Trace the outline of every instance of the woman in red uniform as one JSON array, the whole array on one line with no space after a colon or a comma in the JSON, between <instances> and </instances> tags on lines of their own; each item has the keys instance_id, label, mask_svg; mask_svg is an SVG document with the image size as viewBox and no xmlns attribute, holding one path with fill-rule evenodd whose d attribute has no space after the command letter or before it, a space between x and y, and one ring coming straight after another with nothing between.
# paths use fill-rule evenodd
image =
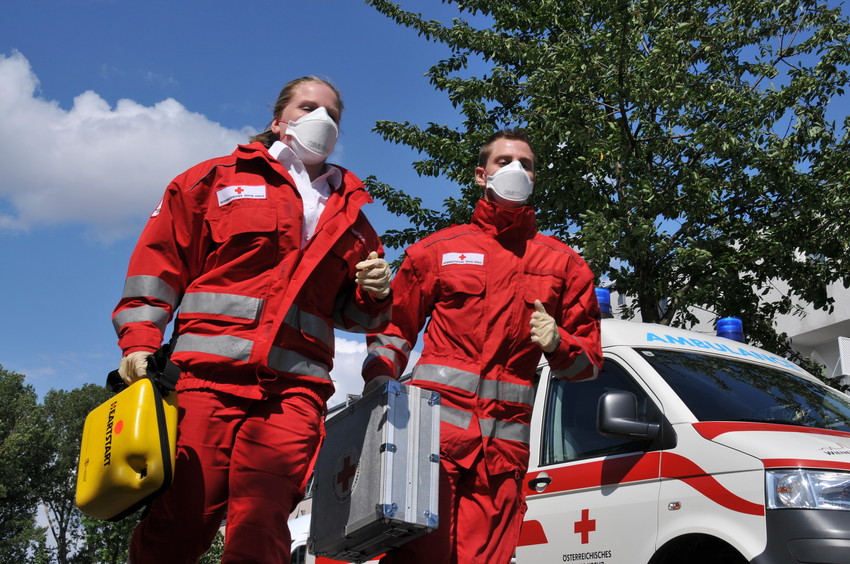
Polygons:
<instances>
[{"instance_id":1,"label":"woman in red uniform","mask_svg":"<svg viewBox=\"0 0 850 564\"><path fill-rule=\"evenodd\" d=\"M390 272L378 237L360 209L372 201L361 181L349 171L325 162L336 142L343 105L336 88L321 79L306 76L286 84L277 100L269 129L228 155L198 164L174 179L145 227L130 260L123 296L112 315L123 356L119 372L128 383L144 375L147 357L160 346L166 326L176 313L172 359L183 370L177 385L180 414L177 460L172 488L156 499L134 533L130 554L131 563L195 562L207 551L225 516L227 524L223 562L289 563L290 544L287 517L301 498L323 436L324 405L335 389L331 377L335 328L362 332L380 330L388 321Z\"/></svg>"}]
</instances>

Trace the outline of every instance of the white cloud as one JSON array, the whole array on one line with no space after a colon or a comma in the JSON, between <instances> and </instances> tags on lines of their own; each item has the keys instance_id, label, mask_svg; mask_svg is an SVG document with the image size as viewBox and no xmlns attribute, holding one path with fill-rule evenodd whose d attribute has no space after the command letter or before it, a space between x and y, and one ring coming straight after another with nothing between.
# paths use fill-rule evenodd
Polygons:
<instances>
[{"instance_id":1,"label":"white cloud","mask_svg":"<svg viewBox=\"0 0 850 564\"><path fill-rule=\"evenodd\" d=\"M7 56L0 55L0 167L0 229L28 230L34 226L79 223L88 225L97 238L105 240L137 234L140 224L156 205L170 180L189 167L208 158L229 153L239 143L244 143L251 132L227 129L199 114L191 112L174 99L167 99L148 107L127 99L119 100L113 108L95 92L87 91L77 96L70 111L61 108L58 102L44 99L37 95L38 80L28 61L20 52Z\"/></svg>"},{"instance_id":2,"label":"white cloud","mask_svg":"<svg viewBox=\"0 0 850 564\"><path fill-rule=\"evenodd\" d=\"M341 337L337 333L336 340L336 352L334 362L334 367L331 374L336 388L334 395L328 400L328 406L332 407L345 402L346 395L360 395L363 390L363 382L361 374L361 368L367 352L365 338L357 336L357 340ZM415 350L411 354L405 373L410 371L420 356L419 352Z\"/></svg>"},{"instance_id":3,"label":"white cloud","mask_svg":"<svg viewBox=\"0 0 850 564\"><path fill-rule=\"evenodd\" d=\"M363 389L363 380L361 374L361 368L367 352L365 338L359 337L355 340L347 338L341 338L338 334L335 340L335 350L334 367L331 374L336 388L335 393L328 402L329 408L345 401L347 394L360 395Z\"/></svg>"}]
</instances>

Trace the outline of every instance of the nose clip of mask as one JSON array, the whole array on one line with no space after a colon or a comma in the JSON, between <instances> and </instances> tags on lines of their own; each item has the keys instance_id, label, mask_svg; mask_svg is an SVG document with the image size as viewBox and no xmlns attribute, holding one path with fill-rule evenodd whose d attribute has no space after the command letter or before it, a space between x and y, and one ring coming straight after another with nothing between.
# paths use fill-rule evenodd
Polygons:
<instances>
[{"instance_id":1,"label":"nose clip of mask","mask_svg":"<svg viewBox=\"0 0 850 564\"><path fill-rule=\"evenodd\" d=\"M304 164L317 164L322 162L333 152L338 136L338 130L337 126L324 107L320 107L296 120L288 123L285 133L291 137L291 147Z\"/></svg>"},{"instance_id":2,"label":"nose clip of mask","mask_svg":"<svg viewBox=\"0 0 850 564\"><path fill-rule=\"evenodd\" d=\"M522 204L528 199L532 192L533 187L533 183L530 177L523 167L521 162L516 160L501 168L492 175L486 177L486 188L491 189L495 196L499 199L512 204Z\"/></svg>"}]
</instances>

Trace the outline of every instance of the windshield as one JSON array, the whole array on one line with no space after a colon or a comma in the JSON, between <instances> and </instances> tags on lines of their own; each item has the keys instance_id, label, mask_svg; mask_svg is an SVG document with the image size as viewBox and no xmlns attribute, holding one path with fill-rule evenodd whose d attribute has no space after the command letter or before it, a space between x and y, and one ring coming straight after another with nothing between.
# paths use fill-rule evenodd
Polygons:
<instances>
[{"instance_id":1,"label":"windshield","mask_svg":"<svg viewBox=\"0 0 850 564\"><path fill-rule=\"evenodd\" d=\"M801 377L790 372L727 358L690 352L649 349L637 350L668 383L700 421L748 421L797 425L850 432L850 398L823 385Z\"/></svg>"}]
</instances>

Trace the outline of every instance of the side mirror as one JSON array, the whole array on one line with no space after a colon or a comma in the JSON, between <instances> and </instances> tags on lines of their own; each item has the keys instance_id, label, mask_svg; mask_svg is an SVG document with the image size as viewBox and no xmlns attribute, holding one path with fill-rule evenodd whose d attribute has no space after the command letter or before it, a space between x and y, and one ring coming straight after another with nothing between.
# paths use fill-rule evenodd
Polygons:
<instances>
[{"instance_id":1,"label":"side mirror","mask_svg":"<svg viewBox=\"0 0 850 564\"><path fill-rule=\"evenodd\" d=\"M597 429L604 436L619 437L637 440L654 440L660 435L660 425L656 423L650 423L639 421L637 411L637 400L633 393L623 391L609 391L600 397L597 414Z\"/></svg>"}]
</instances>

